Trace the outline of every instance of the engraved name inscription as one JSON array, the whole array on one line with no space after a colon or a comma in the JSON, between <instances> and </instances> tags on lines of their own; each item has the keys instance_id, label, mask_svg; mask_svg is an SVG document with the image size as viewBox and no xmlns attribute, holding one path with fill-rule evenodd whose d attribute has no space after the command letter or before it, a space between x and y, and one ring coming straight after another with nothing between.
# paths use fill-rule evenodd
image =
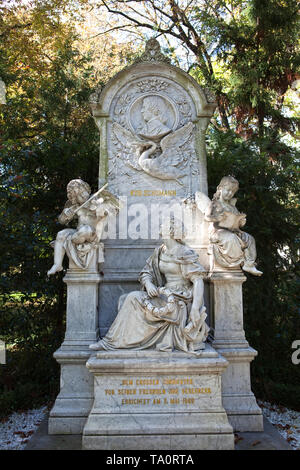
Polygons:
<instances>
[{"instance_id":1,"label":"engraved name inscription","mask_svg":"<svg viewBox=\"0 0 300 470\"><path fill-rule=\"evenodd\" d=\"M153 196L157 196L161 197L168 196L172 196L172 197L176 196L176 190L149 190L143 189L145 190L138 189L140 190L131 190L130 192L130 196L146 197Z\"/></svg>"},{"instance_id":2,"label":"engraved name inscription","mask_svg":"<svg viewBox=\"0 0 300 470\"><path fill-rule=\"evenodd\" d=\"M181 404L183 405L194 404L196 399L206 395L212 395L211 387L200 387L195 385L192 378L168 378L159 379L153 378L137 378L121 379L119 387L104 389L104 395L118 401L121 406L132 405L172 405Z\"/></svg>"}]
</instances>

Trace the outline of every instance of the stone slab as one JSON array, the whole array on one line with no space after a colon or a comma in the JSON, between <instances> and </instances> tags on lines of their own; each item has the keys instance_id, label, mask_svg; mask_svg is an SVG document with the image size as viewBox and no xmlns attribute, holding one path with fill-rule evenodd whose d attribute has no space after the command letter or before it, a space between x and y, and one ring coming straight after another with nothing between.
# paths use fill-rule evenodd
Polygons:
<instances>
[{"instance_id":1,"label":"stone slab","mask_svg":"<svg viewBox=\"0 0 300 470\"><path fill-rule=\"evenodd\" d=\"M202 435L194 434L190 435L184 434L177 434L173 435L169 434L164 434L160 435L153 435L149 436L139 435L130 436L126 435L122 436L93 436L90 438L83 441L84 450L93 450L97 449L106 450L112 450L116 449L121 450L178 450L182 451L187 449L192 450L233 450L233 440L231 435L211 434Z\"/></svg>"},{"instance_id":2,"label":"stone slab","mask_svg":"<svg viewBox=\"0 0 300 470\"><path fill-rule=\"evenodd\" d=\"M292 448L280 434L276 428L264 417L264 432L246 432L238 433L235 445L235 450L243 451L246 450L256 451L261 450L277 450L292 451ZM78 450L82 450L82 438L81 434L73 435L49 435L48 432L48 416L47 416L27 444L25 450ZM190 449L189 442L185 449Z\"/></svg>"},{"instance_id":3,"label":"stone slab","mask_svg":"<svg viewBox=\"0 0 300 470\"><path fill-rule=\"evenodd\" d=\"M94 375L94 390L95 398L92 410L83 431L83 449L103 449L108 450L118 448L124 450L171 449L182 450L187 448L194 449L233 449L234 443L233 432L222 404L221 383L221 375L229 363L207 344L205 350L197 354L178 352L167 353L156 351L101 351L89 359L86 366Z\"/></svg>"}]
</instances>

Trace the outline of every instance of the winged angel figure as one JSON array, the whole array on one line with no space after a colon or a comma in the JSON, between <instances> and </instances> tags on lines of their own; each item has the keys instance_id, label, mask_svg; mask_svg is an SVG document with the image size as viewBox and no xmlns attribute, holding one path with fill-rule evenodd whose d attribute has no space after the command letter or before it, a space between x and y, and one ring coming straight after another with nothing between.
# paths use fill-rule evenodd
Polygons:
<instances>
[{"instance_id":1,"label":"winged angel figure","mask_svg":"<svg viewBox=\"0 0 300 470\"><path fill-rule=\"evenodd\" d=\"M161 140L159 145L152 141L141 140L130 131L115 122L112 127L114 135L117 141L117 144L121 151L119 157L123 158L124 163L135 170L143 171L153 177L165 180L175 180L179 183L178 179L186 176L187 172L186 165L181 165L184 161L182 148L192 136L194 125L190 122L174 132L170 133Z\"/></svg>"}]
</instances>

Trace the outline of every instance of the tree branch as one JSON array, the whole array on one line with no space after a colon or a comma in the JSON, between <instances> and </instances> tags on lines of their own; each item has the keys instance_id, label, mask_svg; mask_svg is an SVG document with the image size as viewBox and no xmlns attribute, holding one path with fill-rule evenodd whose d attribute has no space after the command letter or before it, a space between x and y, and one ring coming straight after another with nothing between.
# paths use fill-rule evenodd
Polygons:
<instances>
[{"instance_id":1,"label":"tree branch","mask_svg":"<svg viewBox=\"0 0 300 470\"><path fill-rule=\"evenodd\" d=\"M11 31L16 29L20 29L25 28L32 25L32 22L31 22L29 23L28 23L21 25L20 24L11 26L7 28L4 32L0 34L0 37L4 37L5 35Z\"/></svg>"}]
</instances>

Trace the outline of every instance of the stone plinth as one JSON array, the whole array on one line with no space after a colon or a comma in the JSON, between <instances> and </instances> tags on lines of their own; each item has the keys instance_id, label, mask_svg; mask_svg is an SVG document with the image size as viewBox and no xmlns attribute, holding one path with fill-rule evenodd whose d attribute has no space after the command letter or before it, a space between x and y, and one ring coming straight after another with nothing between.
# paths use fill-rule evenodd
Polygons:
<instances>
[{"instance_id":1,"label":"stone plinth","mask_svg":"<svg viewBox=\"0 0 300 470\"><path fill-rule=\"evenodd\" d=\"M94 388L95 398L92 410L83 431L83 449L93 449L145 450L152 449L180 450L189 449L234 449L233 431L222 404L221 387L221 376L229 363L207 344L206 349L198 356L181 352L168 353L155 351L102 351L88 360L87 367L94 377Z\"/></svg>"},{"instance_id":2,"label":"stone plinth","mask_svg":"<svg viewBox=\"0 0 300 470\"><path fill-rule=\"evenodd\" d=\"M74 267L72 262L63 281L67 284L67 299L66 328L65 339L61 346L53 355L61 367L60 392L50 413L49 422L49 434L81 434L88 415L92 406L94 394L92 378L86 368L86 362L90 356L89 345L97 339L98 335L98 287L101 278L97 270L96 255L87 271Z\"/></svg>"},{"instance_id":3,"label":"stone plinth","mask_svg":"<svg viewBox=\"0 0 300 470\"><path fill-rule=\"evenodd\" d=\"M235 431L245 432L248 431L263 431L263 421L262 412L256 402L255 396L251 390L250 363L258 353L252 348L251 348L246 340L243 325L243 308L242 285L246 279L241 270L229 271L223 272L214 272L210 278L212 290L211 294L211 304L213 312L214 324L214 340L213 345L220 354L229 361L229 367L224 371L222 378L222 394L224 407L228 415L229 420Z\"/></svg>"}]
</instances>

